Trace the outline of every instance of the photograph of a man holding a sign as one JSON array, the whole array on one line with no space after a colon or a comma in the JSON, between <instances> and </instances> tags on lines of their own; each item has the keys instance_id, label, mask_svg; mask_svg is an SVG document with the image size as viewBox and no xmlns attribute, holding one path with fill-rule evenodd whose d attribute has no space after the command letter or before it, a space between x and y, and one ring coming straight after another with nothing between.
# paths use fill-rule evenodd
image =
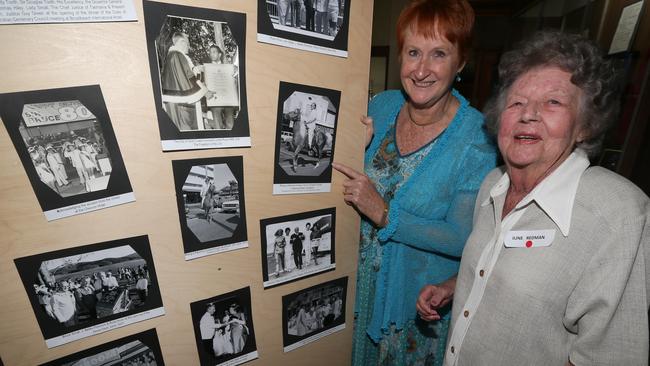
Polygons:
<instances>
[{"instance_id":1,"label":"photograph of a man holding a sign","mask_svg":"<svg viewBox=\"0 0 650 366\"><path fill-rule=\"evenodd\" d=\"M216 129L232 129L234 122L234 116L238 113L239 107L239 94L238 71L237 66L231 63L224 63L225 53L217 44L210 46L209 51L210 62L203 65L204 79L207 89L212 92L211 98L207 99L206 103L210 110L212 120Z\"/></svg>"},{"instance_id":2,"label":"photograph of a man holding a sign","mask_svg":"<svg viewBox=\"0 0 650 366\"><path fill-rule=\"evenodd\" d=\"M153 90L163 151L219 148L250 147L251 143L247 107L245 54L246 14L227 11L154 2L145 0L143 7Z\"/></svg>"}]
</instances>

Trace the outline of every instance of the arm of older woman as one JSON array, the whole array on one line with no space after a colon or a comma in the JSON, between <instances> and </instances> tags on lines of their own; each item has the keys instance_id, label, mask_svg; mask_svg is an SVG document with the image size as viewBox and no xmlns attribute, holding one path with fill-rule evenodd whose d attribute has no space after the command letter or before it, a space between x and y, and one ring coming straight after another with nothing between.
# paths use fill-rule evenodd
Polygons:
<instances>
[{"instance_id":1,"label":"arm of older woman","mask_svg":"<svg viewBox=\"0 0 650 366\"><path fill-rule=\"evenodd\" d=\"M650 242L650 221L640 213L635 217L620 209L618 211L624 219L606 229L611 234L602 236L604 243L598 246L598 250L590 260L579 281L569 296L563 320L564 327L576 336L569 350L570 362L577 365L598 363L627 365L647 363L648 357L648 324L647 320L648 302L647 286L648 262L647 247ZM635 206L630 201L628 207Z\"/></svg>"},{"instance_id":2,"label":"arm of older woman","mask_svg":"<svg viewBox=\"0 0 650 366\"><path fill-rule=\"evenodd\" d=\"M417 311L421 318L426 321L430 321L439 320L441 317L437 310L447 305L453 298L456 281L456 276L455 276L437 285L427 285L421 289L416 306Z\"/></svg>"}]
</instances>

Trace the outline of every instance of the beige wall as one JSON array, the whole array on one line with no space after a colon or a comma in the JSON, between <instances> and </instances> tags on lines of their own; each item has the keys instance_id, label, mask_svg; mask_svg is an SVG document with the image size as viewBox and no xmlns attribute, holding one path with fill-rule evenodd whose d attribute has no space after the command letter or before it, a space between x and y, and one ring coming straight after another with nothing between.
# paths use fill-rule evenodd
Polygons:
<instances>
[{"instance_id":1,"label":"beige wall","mask_svg":"<svg viewBox=\"0 0 650 366\"><path fill-rule=\"evenodd\" d=\"M0 278L0 356L6 365L34 365L154 327L158 332L164 358L168 365L194 365L198 360L188 303L247 286L251 286L253 316L260 358L249 365L346 365L350 357L359 218L341 199L341 175L334 173L332 193L294 196L272 196L272 166L278 85L280 80L341 90L342 94L334 159L361 169L363 148L360 143L363 132L357 117L366 112L370 49L372 0L352 0L348 59L300 51L256 42L257 0L230 0L176 1L181 4L247 13L246 58L247 86L252 148L193 151L162 153L160 144L149 71L141 1L135 0L139 21L127 23L31 25L0 26L0 42L2 46L0 92L9 92L97 84L101 87L137 201L133 203L47 223L38 203L23 168L5 129L0 127ZM51 349L47 349L13 262L13 258L148 233L161 289L166 315ZM243 154L249 248L215 255L188 262L184 261L171 166L171 160ZM266 290L262 286L259 219L332 206L337 207L336 271ZM349 275L346 329L290 353L282 353L281 296L319 283Z\"/></svg>"}]
</instances>

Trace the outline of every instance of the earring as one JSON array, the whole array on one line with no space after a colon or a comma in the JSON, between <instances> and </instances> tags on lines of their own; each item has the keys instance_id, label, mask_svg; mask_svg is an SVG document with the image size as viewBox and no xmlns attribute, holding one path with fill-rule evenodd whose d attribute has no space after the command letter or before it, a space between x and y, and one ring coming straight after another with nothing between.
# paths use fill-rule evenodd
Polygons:
<instances>
[{"instance_id":1,"label":"earring","mask_svg":"<svg viewBox=\"0 0 650 366\"><path fill-rule=\"evenodd\" d=\"M460 82L462 80L460 74L457 74L456 78L456 82Z\"/></svg>"}]
</instances>

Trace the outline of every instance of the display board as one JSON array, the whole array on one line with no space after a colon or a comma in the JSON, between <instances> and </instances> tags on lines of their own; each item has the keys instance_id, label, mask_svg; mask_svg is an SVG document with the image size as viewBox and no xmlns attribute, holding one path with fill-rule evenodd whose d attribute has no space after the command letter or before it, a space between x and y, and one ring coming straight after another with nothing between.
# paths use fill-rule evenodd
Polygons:
<instances>
[{"instance_id":1,"label":"display board","mask_svg":"<svg viewBox=\"0 0 650 366\"><path fill-rule=\"evenodd\" d=\"M154 328L165 365L199 365L197 312L189 305L215 298L217 313L229 306L232 320L239 315L241 326L253 327L256 357L246 365L343 365L350 362L359 219L357 213L343 202L341 191L342 175L332 172L330 192L273 195L276 137L281 82L339 91L335 130L324 121L318 129L335 135L336 148L323 157L321 165L327 167L329 158L361 170L364 132L358 117L366 112L370 49L372 1L358 0L345 1L349 5L347 58L257 42L258 0L167 1L173 4L245 14L245 59L245 82L247 115L251 147L169 151L163 152L149 58L142 1L134 0L136 22L0 25L0 41L8 51L0 60L0 94L98 85L115 138L136 201L48 221L32 186L33 172L28 173L6 127L0 127L0 275L4 282L0 289L0 358L5 366L42 364L81 352L68 360L90 356L100 351L84 351L98 346L108 355L114 347L124 347L137 357L158 359L157 343L143 338L144 346L128 338ZM120 286L130 283L132 288L121 294L124 308L129 308L129 302L152 303L153 295L161 297L164 314L107 329L48 349L36 313L47 322L59 321L61 329L76 329L82 326L66 324L59 313L47 319L31 291L29 273L38 272L38 262L28 269L24 282L14 260L45 254L53 273L56 265L61 277L85 276L85 265L110 266ZM324 209L335 209L335 230L327 231L320 215L312 221L322 232L310 239L336 243L335 268L264 288L264 276L275 271L265 270L260 258L274 259L262 245L260 220L301 214ZM185 224L197 238L202 226L189 225L192 218L204 219L201 225L221 225L196 208L201 187L190 188L209 178L236 181L227 187L215 189L215 215L222 215L224 227L235 216L245 221L246 235L234 242L248 241L246 246L186 260L183 232ZM337 331L286 351L288 306L285 299L301 295L345 307L336 311L346 319L336 318ZM187 177L175 179L172 161L228 157L241 159L246 192L236 198L237 174L219 173L218 165L231 160L216 160L187 167ZM117 250L99 257L92 245L147 236L146 257L131 241L135 252ZM247 287L250 291L250 303L241 299L236 309L219 295L234 293ZM321 291L317 286L346 277L347 285ZM95 318L122 319L116 304L108 315L94 314ZM264 17L271 17L276 1L268 0ZM312 254L333 253L333 245L314 250ZM310 170L320 162L309 163L309 154L300 154ZM149 293L139 284L146 278L149 282ZM85 145L84 139L74 139L69 144ZM183 201L177 200L179 192L188 192ZM237 206L245 202L245 216ZM50 186L56 188L61 184L52 180ZM80 98L61 98L56 103ZM323 115L333 108L324 105ZM216 119L214 109L207 118ZM91 319L88 324L104 324Z\"/></svg>"}]
</instances>

